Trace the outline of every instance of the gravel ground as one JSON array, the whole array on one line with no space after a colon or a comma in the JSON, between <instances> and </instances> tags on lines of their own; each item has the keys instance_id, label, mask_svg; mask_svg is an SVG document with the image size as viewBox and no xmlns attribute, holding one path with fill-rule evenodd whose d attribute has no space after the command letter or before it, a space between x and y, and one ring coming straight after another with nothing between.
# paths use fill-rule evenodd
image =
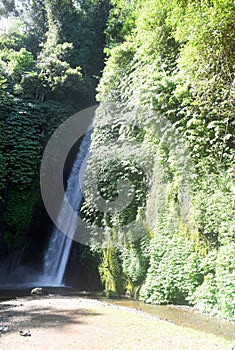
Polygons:
<instances>
[{"instance_id":1,"label":"gravel ground","mask_svg":"<svg viewBox=\"0 0 235 350\"><path fill-rule=\"evenodd\" d=\"M8 326L7 331L1 331L0 344L0 350L29 350L33 349L42 350L128 350L164 350L231 350L232 342L219 337L176 325L170 322L160 320L156 317L130 308L114 305L107 302L81 297L48 295L50 296L32 296L0 302L0 326ZM21 336L19 331L30 331L31 336Z\"/></svg>"}]
</instances>

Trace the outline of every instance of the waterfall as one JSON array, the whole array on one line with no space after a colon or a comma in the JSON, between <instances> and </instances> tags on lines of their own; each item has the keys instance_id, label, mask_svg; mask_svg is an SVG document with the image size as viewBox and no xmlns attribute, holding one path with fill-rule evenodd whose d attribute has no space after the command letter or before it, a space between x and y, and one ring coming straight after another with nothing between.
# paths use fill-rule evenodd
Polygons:
<instances>
[{"instance_id":1,"label":"waterfall","mask_svg":"<svg viewBox=\"0 0 235 350\"><path fill-rule=\"evenodd\" d=\"M72 237L76 229L76 221L68 211L68 208L65 204L66 197L74 211L77 211L81 203L83 197L79 181L79 174L82 164L88 153L91 140L91 131L88 131L83 138L77 155L67 182L67 187L62 205L57 216L57 222L61 222L66 223L64 233L59 230L56 226L54 226L43 260L43 273L39 280L42 285L59 286L63 285L63 280L73 240L68 237Z\"/></svg>"}]
</instances>

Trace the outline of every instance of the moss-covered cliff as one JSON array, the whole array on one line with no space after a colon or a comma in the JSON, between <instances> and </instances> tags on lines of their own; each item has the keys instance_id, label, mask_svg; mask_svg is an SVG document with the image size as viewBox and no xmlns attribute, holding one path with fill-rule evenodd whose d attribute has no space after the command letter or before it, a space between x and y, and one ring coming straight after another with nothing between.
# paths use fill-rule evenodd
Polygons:
<instances>
[{"instance_id":1,"label":"moss-covered cliff","mask_svg":"<svg viewBox=\"0 0 235 350\"><path fill-rule=\"evenodd\" d=\"M234 223L235 206L234 178L234 125L234 58L233 51L235 43L234 6L232 1L175 1L153 0L124 2L116 0L114 4L116 11L111 11L107 31L109 46L106 50L108 58L98 90L98 100L101 104L96 116L92 147L93 154L90 160L88 170L101 167L98 175L101 193L109 203L118 199L117 181L129 178L135 193L130 204L122 210L98 210L94 203L94 197L88 190L84 211L88 221L93 222L95 235L96 227L102 227L107 245L102 251L103 259L100 269L106 288L118 293L124 290L134 293L138 290L142 300L153 303L189 302L201 310L219 313L223 316L234 319L235 268L234 249L235 228ZM128 223L143 221L142 232L138 237L133 224L126 235L126 243L121 245L118 238ZM128 240L128 236L137 237L137 241ZM110 249L110 240L116 244ZM134 151L130 145L135 145ZM105 177L103 172L105 163Z\"/></svg>"}]
</instances>

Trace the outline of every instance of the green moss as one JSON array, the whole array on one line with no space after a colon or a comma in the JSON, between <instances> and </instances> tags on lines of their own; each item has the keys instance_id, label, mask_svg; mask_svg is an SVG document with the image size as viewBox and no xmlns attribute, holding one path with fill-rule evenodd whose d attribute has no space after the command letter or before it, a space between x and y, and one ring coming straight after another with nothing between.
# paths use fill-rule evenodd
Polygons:
<instances>
[{"instance_id":1,"label":"green moss","mask_svg":"<svg viewBox=\"0 0 235 350\"><path fill-rule=\"evenodd\" d=\"M114 294L112 293L119 295L124 294L125 290L125 284L126 282L122 272L122 268L120 256L120 252L114 246L110 245L102 251L103 255L102 263L101 263L99 267L99 271L104 288L108 294Z\"/></svg>"}]
</instances>

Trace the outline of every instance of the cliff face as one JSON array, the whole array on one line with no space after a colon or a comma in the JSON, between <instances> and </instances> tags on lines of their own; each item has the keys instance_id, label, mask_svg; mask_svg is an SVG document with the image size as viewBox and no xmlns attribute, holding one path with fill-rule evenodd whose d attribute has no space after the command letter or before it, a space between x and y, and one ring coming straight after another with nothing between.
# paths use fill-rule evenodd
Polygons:
<instances>
[{"instance_id":1,"label":"cliff face","mask_svg":"<svg viewBox=\"0 0 235 350\"><path fill-rule=\"evenodd\" d=\"M93 153L88 168L88 187L94 176L99 184L100 192L108 203L125 198L123 207L107 209L108 205L101 210L95 203L94 193L88 191L84 208L86 219L94 225L94 233L99 233L102 226L106 247L103 252L103 261L99 268L106 289L120 294L126 289L132 294L139 291L142 300L155 303L190 302L203 311L215 311L226 317L234 318L234 302L230 293L234 288L233 278L235 263L232 253L234 246L234 127L235 123L233 93L234 58L231 50L235 43L235 31L231 25L231 19L234 14L232 2L226 0L226 6L216 1L199 3L174 1L170 3L156 0L139 2L132 1L127 7L120 1L115 2L118 9L123 6L125 15L122 19L123 36L115 41L115 23L111 12L107 32L111 35L109 55L98 90L98 99L101 103L96 117L92 148ZM123 191L130 192L130 202L123 195ZM129 180L129 186L121 188L120 183Z\"/></svg>"}]
</instances>

